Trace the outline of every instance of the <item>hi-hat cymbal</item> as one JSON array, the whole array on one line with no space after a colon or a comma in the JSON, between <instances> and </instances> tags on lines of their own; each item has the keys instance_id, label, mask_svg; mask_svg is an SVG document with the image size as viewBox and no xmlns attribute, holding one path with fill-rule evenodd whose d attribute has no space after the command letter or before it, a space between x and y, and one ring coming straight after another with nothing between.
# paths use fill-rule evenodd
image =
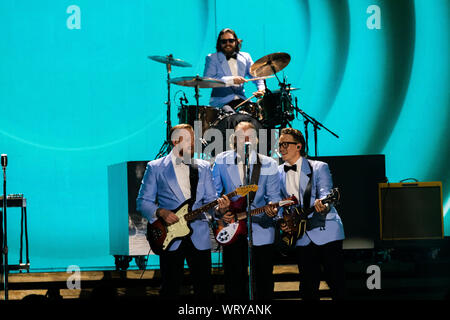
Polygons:
<instances>
[{"instance_id":1,"label":"hi-hat cymbal","mask_svg":"<svg viewBox=\"0 0 450 320\"><path fill-rule=\"evenodd\" d=\"M289 64L290 60L290 55L286 53L279 52L277 53L269 54L257 60L250 68L250 74L255 77L268 76L276 73L285 68Z\"/></svg>"},{"instance_id":2,"label":"hi-hat cymbal","mask_svg":"<svg viewBox=\"0 0 450 320\"><path fill-rule=\"evenodd\" d=\"M217 79L204 77L194 76L187 76L185 77L180 77L171 79L170 82L178 85L191 87L206 88L210 88L225 87L225 82Z\"/></svg>"},{"instance_id":3,"label":"hi-hat cymbal","mask_svg":"<svg viewBox=\"0 0 450 320\"><path fill-rule=\"evenodd\" d=\"M167 55L169 56L148 56L149 59L156 61L161 63L168 64L176 66L185 67L191 67L193 66L189 63L180 59L176 59L171 55Z\"/></svg>"}]
</instances>

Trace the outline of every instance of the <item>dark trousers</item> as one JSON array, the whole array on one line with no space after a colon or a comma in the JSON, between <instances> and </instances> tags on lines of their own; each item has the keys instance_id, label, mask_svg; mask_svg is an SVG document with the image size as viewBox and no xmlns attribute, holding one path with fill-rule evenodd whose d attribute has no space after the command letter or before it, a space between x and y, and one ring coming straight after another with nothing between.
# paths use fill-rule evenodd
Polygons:
<instances>
[{"instance_id":1,"label":"dark trousers","mask_svg":"<svg viewBox=\"0 0 450 320\"><path fill-rule=\"evenodd\" d=\"M223 247L223 257L225 292L227 299L240 300L249 300L248 253L248 243L246 237L240 237L236 242ZM273 297L274 284L273 277L273 244L260 246L253 246L253 252L254 300L271 300Z\"/></svg>"},{"instance_id":2,"label":"dark trousers","mask_svg":"<svg viewBox=\"0 0 450 320\"><path fill-rule=\"evenodd\" d=\"M300 275L300 293L303 300L320 300L319 289L322 274L321 269L322 265L324 272L326 282L330 288L333 300L341 300L345 298L345 292L346 288L345 283L344 256L343 258L342 240L331 242L320 246L312 243L306 246L300 246L295 248L296 258Z\"/></svg>"},{"instance_id":3,"label":"dark trousers","mask_svg":"<svg viewBox=\"0 0 450 320\"><path fill-rule=\"evenodd\" d=\"M164 299L176 299L180 297L180 290L183 282L184 268L184 260L186 259L189 269L193 285L195 300L211 300L213 292L212 290L211 269L211 253L210 249L206 250L197 250L189 237L182 240L178 249L174 251L167 251L160 255L160 267L162 279L162 284L160 292L160 297Z\"/></svg>"}]
</instances>

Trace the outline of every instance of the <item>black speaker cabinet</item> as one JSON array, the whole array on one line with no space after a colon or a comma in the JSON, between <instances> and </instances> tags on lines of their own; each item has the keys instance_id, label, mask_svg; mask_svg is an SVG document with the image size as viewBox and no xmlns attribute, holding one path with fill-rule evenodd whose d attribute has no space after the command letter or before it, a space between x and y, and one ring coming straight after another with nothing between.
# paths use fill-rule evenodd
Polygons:
<instances>
[{"instance_id":1,"label":"black speaker cabinet","mask_svg":"<svg viewBox=\"0 0 450 320\"><path fill-rule=\"evenodd\" d=\"M442 239L444 235L443 222L442 182L418 182L416 183L379 183L380 232L380 236L381 240L401 240L424 239Z\"/></svg>"}]
</instances>

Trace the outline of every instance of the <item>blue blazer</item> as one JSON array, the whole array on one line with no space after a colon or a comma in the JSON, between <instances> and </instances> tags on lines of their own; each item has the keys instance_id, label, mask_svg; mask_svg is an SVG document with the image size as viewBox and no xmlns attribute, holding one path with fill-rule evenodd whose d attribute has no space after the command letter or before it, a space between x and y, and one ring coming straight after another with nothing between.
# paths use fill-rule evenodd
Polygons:
<instances>
[{"instance_id":1,"label":"blue blazer","mask_svg":"<svg viewBox=\"0 0 450 320\"><path fill-rule=\"evenodd\" d=\"M148 162L139 192L137 200L137 210L152 223L157 219L155 212L159 208L174 210L186 200L177 181L174 168L171 159L171 153L167 156L153 161ZM210 164L206 161L195 158L195 163L198 164L199 179L196 196L196 201L193 206L193 210L217 199L216 194L211 175ZM207 218L203 215L201 219L194 220L190 224L193 230L191 237L193 243L196 248L200 250L210 249L211 245L209 224ZM170 246L169 251L175 251L179 246L181 241L177 240Z\"/></svg>"},{"instance_id":2,"label":"blue blazer","mask_svg":"<svg viewBox=\"0 0 450 320\"><path fill-rule=\"evenodd\" d=\"M217 53L209 54L206 58L204 72L204 77L208 77L222 80L227 83L227 87L217 88L212 89L210 101L210 105L218 107L221 107L233 99L235 95L236 95L245 100L246 99L245 95L244 84L238 85L231 85L233 77L226 57L222 52L215 52ZM248 53L240 51L237 55L238 76L241 76L245 78L254 78L250 73L250 68L253 63L251 56ZM259 80L255 83L259 91L265 88L263 80Z\"/></svg>"},{"instance_id":3,"label":"blue blazer","mask_svg":"<svg viewBox=\"0 0 450 320\"><path fill-rule=\"evenodd\" d=\"M311 202L304 207L309 207L313 206L316 199L321 199L328 195L333 186L331 174L327 163L319 161L308 160L303 158L300 176L299 191L300 197L299 201L303 206L303 194L310 179L308 176L311 172L308 162L309 161L313 170L313 176L311 198ZM297 241L296 246L305 246L312 242L318 245L322 245L332 241L341 240L345 238L343 226L342 222L335 208L331 205L331 211L326 215L325 229L317 228L305 232L302 238ZM281 196L285 197L289 196L286 189L286 174L284 170L284 163L278 167L281 184ZM312 217L313 213L308 216Z\"/></svg>"},{"instance_id":4,"label":"blue blazer","mask_svg":"<svg viewBox=\"0 0 450 320\"><path fill-rule=\"evenodd\" d=\"M274 202L281 201L279 189L280 184L276 161L269 157L259 154L262 165L258 185L258 189L255 195L251 208L252 209L258 208L266 205L269 201ZM231 150L220 153L216 158L213 169L213 180L218 195L231 192L241 185L238 167L235 163L236 152ZM274 227L263 228L259 223L252 222L253 236L253 245L259 246L273 243L275 238L275 231ZM262 213L254 216L255 220L262 217L266 213ZM253 166L252 164L250 170L250 175L252 174ZM235 200L239 197L236 197L230 200Z\"/></svg>"}]
</instances>

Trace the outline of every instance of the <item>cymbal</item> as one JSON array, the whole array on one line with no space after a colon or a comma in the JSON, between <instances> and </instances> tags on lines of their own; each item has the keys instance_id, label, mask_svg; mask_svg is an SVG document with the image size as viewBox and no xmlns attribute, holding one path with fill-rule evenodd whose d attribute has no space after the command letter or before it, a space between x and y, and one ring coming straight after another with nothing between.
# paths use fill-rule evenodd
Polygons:
<instances>
[{"instance_id":1,"label":"cymbal","mask_svg":"<svg viewBox=\"0 0 450 320\"><path fill-rule=\"evenodd\" d=\"M206 88L210 88L225 87L225 83L224 81L212 78L195 76L187 76L185 77L180 77L171 79L170 82L178 85L191 87Z\"/></svg>"},{"instance_id":2,"label":"cymbal","mask_svg":"<svg viewBox=\"0 0 450 320\"><path fill-rule=\"evenodd\" d=\"M289 64L290 60L290 55L286 53L279 52L277 53L273 53L265 56L257 60L250 68L250 74L255 77L267 76L278 72L283 69Z\"/></svg>"},{"instance_id":3,"label":"cymbal","mask_svg":"<svg viewBox=\"0 0 450 320\"><path fill-rule=\"evenodd\" d=\"M193 66L189 63L180 59L176 59L171 55L167 55L169 56L148 56L149 59L156 61L161 63L168 64L176 66L185 67L191 67Z\"/></svg>"}]
</instances>

